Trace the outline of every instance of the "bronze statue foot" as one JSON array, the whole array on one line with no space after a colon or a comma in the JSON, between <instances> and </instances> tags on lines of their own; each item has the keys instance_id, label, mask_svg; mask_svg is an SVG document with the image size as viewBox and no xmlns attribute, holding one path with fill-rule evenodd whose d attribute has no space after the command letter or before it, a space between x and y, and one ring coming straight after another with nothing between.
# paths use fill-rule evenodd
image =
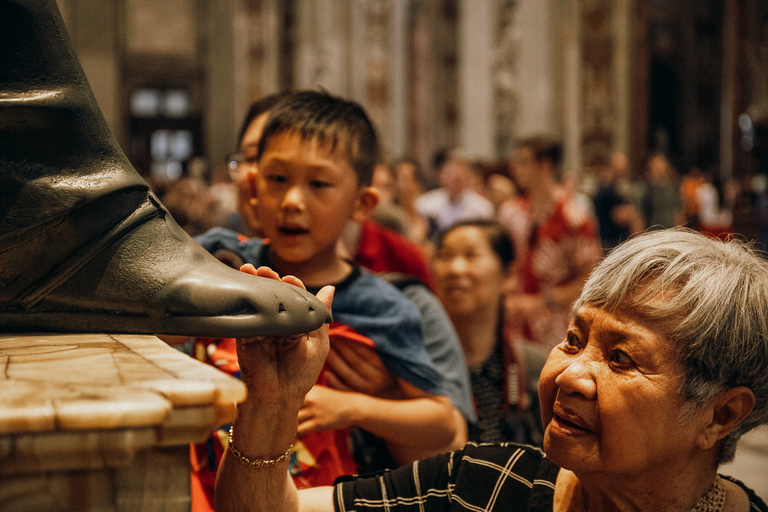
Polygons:
<instances>
[{"instance_id":1,"label":"bronze statue foot","mask_svg":"<svg viewBox=\"0 0 768 512\"><path fill-rule=\"evenodd\" d=\"M93 332L189 335L223 337L296 334L313 330L329 320L327 308L310 293L276 281L247 275L229 268L211 256L179 227L126 159L104 121L69 42L55 0L0 0L0 211L0 332Z\"/></svg>"}]
</instances>

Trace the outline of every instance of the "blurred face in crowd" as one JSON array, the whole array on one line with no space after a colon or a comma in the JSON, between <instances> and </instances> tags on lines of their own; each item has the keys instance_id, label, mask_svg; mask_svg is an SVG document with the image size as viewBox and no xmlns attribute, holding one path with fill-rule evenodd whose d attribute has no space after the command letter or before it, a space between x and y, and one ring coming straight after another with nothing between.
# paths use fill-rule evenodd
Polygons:
<instances>
[{"instance_id":1,"label":"blurred face in crowd","mask_svg":"<svg viewBox=\"0 0 768 512\"><path fill-rule=\"evenodd\" d=\"M402 162L395 167L397 189L402 203L409 203L415 199L422 191L421 185L416 175L417 171L416 166L408 162Z\"/></svg>"},{"instance_id":2,"label":"blurred face in crowd","mask_svg":"<svg viewBox=\"0 0 768 512\"><path fill-rule=\"evenodd\" d=\"M372 186L376 188L379 192L380 202L387 204L394 203L396 192L396 186L395 181L388 167L383 164L377 164L374 168L372 178Z\"/></svg>"},{"instance_id":3,"label":"blurred face in crowd","mask_svg":"<svg viewBox=\"0 0 768 512\"><path fill-rule=\"evenodd\" d=\"M622 153L618 152L614 152L611 156L610 161L610 166L613 171L613 176L617 179L627 179L629 172L629 163L627 157Z\"/></svg>"},{"instance_id":4,"label":"blurred face in crowd","mask_svg":"<svg viewBox=\"0 0 768 512\"><path fill-rule=\"evenodd\" d=\"M537 172L540 172L540 164L535 158L534 152L529 147L521 147L516 150L510 165L512 176L517 186L524 190L528 189L533 181L536 177Z\"/></svg>"},{"instance_id":5,"label":"blurred face in crowd","mask_svg":"<svg viewBox=\"0 0 768 512\"><path fill-rule=\"evenodd\" d=\"M504 202L509 199L515 197L517 191L514 183L509 177L499 174L494 173L487 178L485 186L485 195L494 205L496 209Z\"/></svg>"},{"instance_id":6,"label":"blurred face in crowd","mask_svg":"<svg viewBox=\"0 0 768 512\"><path fill-rule=\"evenodd\" d=\"M454 229L445 235L435 255L433 267L436 293L452 319L469 315L486 308L498 308L506 275L503 263L492 247L483 229L475 226L462 226Z\"/></svg>"},{"instance_id":7,"label":"blurred face in crowd","mask_svg":"<svg viewBox=\"0 0 768 512\"><path fill-rule=\"evenodd\" d=\"M650 160L648 166L649 179L656 181L665 179L668 175L669 163L666 158L662 155L654 155Z\"/></svg>"},{"instance_id":8,"label":"blurred face in crowd","mask_svg":"<svg viewBox=\"0 0 768 512\"><path fill-rule=\"evenodd\" d=\"M468 188L470 184L472 171L467 162L457 159L446 162L441 169L439 178L441 187L445 189L452 198L458 197L464 190Z\"/></svg>"},{"instance_id":9,"label":"blurred face in crowd","mask_svg":"<svg viewBox=\"0 0 768 512\"><path fill-rule=\"evenodd\" d=\"M255 162L258 146L264 126L269 116L269 112L265 112L253 119L244 134L240 144L240 149L244 156L244 160L238 173L236 181L238 192L238 212L252 235L261 235L261 227L256 210L251 200L255 197L255 177L256 167Z\"/></svg>"}]
</instances>

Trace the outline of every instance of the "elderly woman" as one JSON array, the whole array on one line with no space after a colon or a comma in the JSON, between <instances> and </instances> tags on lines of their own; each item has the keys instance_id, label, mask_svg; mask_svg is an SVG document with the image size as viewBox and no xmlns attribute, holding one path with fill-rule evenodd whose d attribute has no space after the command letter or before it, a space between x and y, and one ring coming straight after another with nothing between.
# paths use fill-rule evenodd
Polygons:
<instances>
[{"instance_id":1,"label":"elderly woman","mask_svg":"<svg viewBox=\"0 0 768 512\"><path fill-rule=\"evenodd\" d=\"M294 441L298 411L321 366L328 344L324 328L307 336L286 340L265 339L241 341L240 360L251 393L234 424L229 451L220 470L217 491L217 510L335 510L466 510L581 511L626 510L659 511L768 511L768 507L743 484L717 474L718 465L732 459L739 436L768 420L768 267L748 246L737 242L724 243L683 229L646 233L619 246L594 270L575 306L566 339L552 350L539 381L545 452L522 445L467 445L463 450L414 463L408 467L365 478L352 478L330 487L297 493L287 474L284 450ZM333 290L326 288L317 295L329 305ZM257 273L277 277L265 268Z\"/></svg>"}]
</instances>

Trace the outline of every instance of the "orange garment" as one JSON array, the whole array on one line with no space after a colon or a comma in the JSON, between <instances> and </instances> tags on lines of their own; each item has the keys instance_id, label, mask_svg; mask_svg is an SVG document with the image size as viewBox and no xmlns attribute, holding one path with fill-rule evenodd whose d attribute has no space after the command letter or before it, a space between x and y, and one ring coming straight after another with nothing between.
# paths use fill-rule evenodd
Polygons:
<instances>
[{"instance_id":1,"label":"orange garment","mask_svg":"<svg viewBox=\"0 0 768 512\"><path fill-rule=\"evenodd\" d=\"M683 204L684 212L688 218L694 218L698 215L699 209L699 203L697 195L698 189L704 182L703 176L686 176L681 180L680 193Z\"/></svg>"}]
</instances>

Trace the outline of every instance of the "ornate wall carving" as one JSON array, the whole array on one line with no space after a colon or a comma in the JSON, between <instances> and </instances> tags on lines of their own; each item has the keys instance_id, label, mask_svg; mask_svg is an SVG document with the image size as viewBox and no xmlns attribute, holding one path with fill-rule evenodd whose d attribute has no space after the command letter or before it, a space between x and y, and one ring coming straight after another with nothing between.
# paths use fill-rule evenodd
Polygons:
<instances>
[{"instance_id":1,"label":"ornate wall carving","mask_svg":"<svg viewBox=\"0 0 768 512\"><path fill-rule=\"evenodd\" d=\"M519 91L519 77L517 71L517 64L520 39L520 35L515 16L519 0L502 0L499 8L498 37L493 57L493 67L492 71L494 91L494 106L495 116L494 121L495 145L495 151L498 156L508 155L512 152L516 135L514 131L514 120L518 111Z\"/></svg>"},{"instance_id":2,"label":"ornate wall carving","mask_svg":"<svg viewBox=\"0 0 768 512\"><path fill-rule=\"evenodd\" d=\"M365 20L366 29L365 42L365 103L368 113L378 130L384 151L386 154L392 131L390 110L392 67L392 43L391 39L392 7L391 0L369 0L366 7Z\"/></svg>"},{"instance_id":3,"label":"ornate wall carving","mask_svg":"<svg viewBox=\"0 0 768 512\"><path fill-rule=\"evenodd\" d=\"M581 144L582 166L589 168L597 155L608 155L613 149L617 120L615 114L614 67L614 42L613 25L614 4L612 0L583 0L580 13L581 33L581 78L582 100L580 116L581 120Z\"/></svg>"}]
</instances>

